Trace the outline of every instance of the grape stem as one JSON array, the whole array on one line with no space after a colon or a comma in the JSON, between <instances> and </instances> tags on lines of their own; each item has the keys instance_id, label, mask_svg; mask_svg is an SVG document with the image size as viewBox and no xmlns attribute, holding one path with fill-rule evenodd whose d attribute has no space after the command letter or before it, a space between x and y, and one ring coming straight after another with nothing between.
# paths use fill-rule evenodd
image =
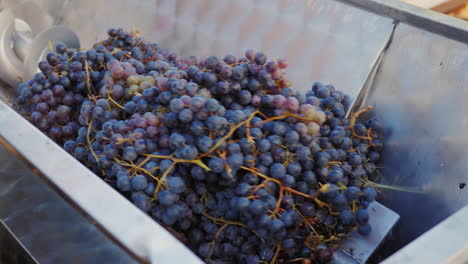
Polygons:
<instances>
[{"instance_id":1,"label":"grape stem","mask_svg":"<svg viewBox=\"0 0 468 264\"><path fill-rule=\"evenodd\" d=\"M253 118L256 114L260 113L260 111L256 111L252 113L246 121L246 134L247 142L252 143L256 142L255 141L253 137L251 136L250 132L250 128L251 128L250 124Z\"/></svg>"},{"instance_id":2,"label":"grape stem","mask_svg":"<svg viewBox=\"0 0 468 264\"><path fill-rule=\"evenodd\" d=\"M328 184L323 185L319 190L312 195L305 194L289 187L284 186L279 180L269 177L253 169L243 166L240 167L245 170L246 170L255 174L261 177L270 181L272 181L279 185L286 191L288 191L294 194L302 196L308 198L312 199L316 199L320 193L324 191L328 188Z\"/></svg>"},{"instance_id":3,"label":"grape stem","mask_svg":"<svg viewBox=\"0 0 468 264\"><path fill-rule=\"evenodd\" d=\"M203 210L202 215L203 215L211 220L217 224L223 223L226 225L235 225L243 227L249 230L257 236L263 243L265 242L263 238L258 235L255 231L250 229L245 225L239 222L231 221L222 218L218 218L211 216L204 211Z\"/></svg>"},{"instance_id":4,"label":"grape stem","mask_svg":"<svg viewBox=\"0 0 468 264\"><path fill-rule=\"evenodd\" d=\"M144 173L148 175L158 182L159 184L160 180L160 179L155 176L150 172L147 170L143 168L138 165L137 165L126 163L117 159L118 158L114 158L114 160L118 162L121 165L126 166L132 168L136 170L142 171Z\"/></svg>"},{"instance_id":5,"label":"grape stem","mask_svg":"<svg viewBox=\"0 0 468 264\"><path fill-rule=\"evenodd\" d=\"M282 242L278 242L276 246L276 250L274 255L270 263L271 264L275 264L277 263L277 259L280 251L281 250L281 246L280 243Z\"/></svg>"},{"instance_id":6,"label":"grape stem","mask_svg":"<svg viewBox=\"0 0 468 264\"><path fill-rule=\"evenodd\" d=\"M98 162L98 158L93 149L91 145L90 134L93 122L93 118L89 123L88 125L87 134L87 139L88 147L90 151L94 158L95 158L96 162Z\"/></svg>"},{"instance_id":7,"label":"grape stem","mask_svg":"<svg viewBox=\"0 0 468 264\"><path fill-rule=\"evenodd\" d=\"M227 140L228 140L237 129L244 125L246 125L248 120L252 120L251 119L250 117L252 117L259 113L259 111L256 111L251 114L251 115L248 119L232 127L228 133L220 140L210 149L205 153L200 156L199 159L200 159L207 156L213 152Z\"/></svg>"},{"instance_id":8,"label":"grape stem","mask_svg":"<svg viewBox=\"0 0 468 264\"><path fill-rule=\"evenodd\" d=\"M237 222L226 220L222 218L218 218L211 216L204 211L203 213L202 211L202 215L206 216L208 218L217 224L223 223L225 224L241 226L247 228L245 225L239 222Z\"/></svg>"},{"instance_id":9,"label":"grape stem","mask_svg":"<svg viewBox=\"0 0 468 264\"><path fill-rule=\"evenodd\" d=\"M271 193L271 189L270 191L266 185L266 183L270 181L269 179L265 179L261 184L259 184L253 189L252 194L255 194L260 188L264 187L266 191L267 190L270 194Z\"/></svg>"},{"instance_id":10,"label":"grape stem","mask_svg":"<svg viewBox=\"0 0 468 264\"><path fill-rule=\"evenodd\" d=\"M302 219L304 224L308 226L318 237L319 234L318 233L313 227L306 217L298 210L297 209L294 205L293 207L293 211L294 210L300 215Z\"/></svg>"},{"instance_id":11,"label":"grape stem","mask_svg":"<svg viewBox=\"0 0 468 264\"><path fill-rule=\"evenodd\" d=\"M85 60L85 64L86 76L86 83L88 91L88 94L92 94L91 89L90 82L89 67L87 60Z\"/></svg>"},{"instance_id":12,"label":"grape stem","mask_svg":"<svg viewBox=\"0 0 468 264\"><path fill-rule=\"evenodd\" d=\"M158 181L157 187L155 189L154 194L154 198L157 199L157 195L160 189L163 182L165 183L166 179L168 175L174 168L177 163L175 162L173 162L169 168L163 173L160 179L160 181Z\"/></svg>"},{"instance_id":13,"label":"grape stem","mask_svg":"<svg viewBox=\"0 0 468 264\"><path fill-rule=\"evenodd\" d=\"M117 106L118 107L122 109L126 109L124 107L117 102L111 97L109 93L108 92L108 96L107 100L111 102Z\"/></svg>"},{"instance_id":14,"label":"grape stem","mask_svg":"<svg viewBox=\"0 0 468 264\"><path fill-rule=\"evenodd\" d=\"M369 131L367 137L364 137L357 135L354 129L355 124L357 119L359 116L360 115L366 112L371 110L374 107L370 106L368 106L365 108L360 110L352 115L350 119L349 126L352 132L352 135L358 138L367 140L371 141L372 139L370 136Z\"/></svg>"},{"instance_id":15,"label":"grape stem","mask_svg":"<svg viewBox=\"0 0 468 264\"><path fill-rule=\"evenodd\" d=\"M278 213L281 205L281 203L283 199L284 192L284 188L285 187L281 186L279 191L279 195L278 200L276 204L275 208L273 212L276 214Z\"/></svg>"},{"instance_id":16,"label":"grape stem","mask_svg":"<svg viewBox=\"0 0 468 264\"><path fill-rule=\"evenodd\" d=\"M209 244L211 244L211 248L209 256L206 258L209 259L213 253L215 246L216 241L220 234L229 224L225 223L225 224L221 226L221 227L216 233L214 237L212 242Z\"/></svg>"},{"instance_id":17,"label":"grape stem","mask_svg":"<svg viewBox=\"0 0 468 264\"><path fill-rule=\"evenodd\" d=\"M303 258L295 258L297 259L293 259L286 262L287 263L291 263L300 261L304 261L307 259Z\"/></svg>"},{"instance_id":18,"label":"grape stem","mask_svg":"<svg viewBox=\"0 0 468 264\"><path fill-rule=\"evenodd\" d=\"M162 155L145 154L146 157L164 159L169 159L173 161L174 163L172 164L181 163L192 163L196 164L201 167L207 171L210 171L211 169L203 163L200 159L200 158L192 160L188 160L184 159L176 158L172 156Z\"/></svg>"},{"instance_id":19,"label":"grape stem","mask_svg":"<svg viewBox=\"0 0 468 264\"><path fill-rule=\"evenodd\" d=\"M260 122L259 121L259 125L262 125L269 122L276 120L283 119L289 117L293 117L303 121L310 122L315 120L305 118L295 114L290 113L286 113L286 114L273 117L266 119Z\"/></svg>"}]
</instances>

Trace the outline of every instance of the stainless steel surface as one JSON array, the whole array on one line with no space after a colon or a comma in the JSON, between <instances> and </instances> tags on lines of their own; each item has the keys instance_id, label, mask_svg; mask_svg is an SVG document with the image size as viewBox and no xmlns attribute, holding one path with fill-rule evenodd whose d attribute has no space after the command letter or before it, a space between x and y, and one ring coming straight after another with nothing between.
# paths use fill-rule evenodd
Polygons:
<instances>
[{"instance_id":1,"label":"stainless steel surface","mask_svg":"<svg viewBox=\"0 0 468 264\"><path fill-rule=\"evenodd\" d=\"M468 22L460 19L445 15L445 14L422 8L397 0L337 0L340 1L350 3L359 7L408 24L413 25L426 31L432 32L463 42L468 42Z\"/></svg>"},{"instance_id":2,"label":"stainless steel surface","mask_svg":"<svg viewBox=\"0 0 468 264\"><path fill-rule=\"evenodd\" d=\"M39 61L44 59L46 55L50 50L49 43L54 44L59 43L63 43L67 45L67 47L74 48L80 48L80 42L78 38L74 32L64 26L54 26L45 30L34 36L28 46L28 50L27 54L24 59L24 73L23 75L25 79L30 79L39 71L38 66Z\"/></svg>"},{"instance_id":3,"label":"stainless steel surface","mask_svg":"<svg viewBox=\"0 0 468 264\"><path fill-rule=\"evenodd\" d=\"M0 219L0 263L19 264L36 264L38 263L30 254L15 235L11 231Z\"/></svg>"},{"instance_id":4,"label":"stainless steel surface","mask_svg":"<svg viewBox=\"0 0 468 264\"><path fill-rule=\"evenodd\" d=\"M39 179L28 167L2 145L0 145L0 221L5 223L18 239L37 260L40 264L65 263L77 264L82 263L106 263L106 262L123 264L136 263L129 255L99 230L95 225L82 215L47 184ZM2 259L1 255L16 252L2 246L3 236L2 230L0 230L0 263L12 264L12 262ZM27 262L19 261L18 264L22 264Z\"/></svg>"},{"instance_id":5,"label":"stainless steel surface","mask_svg":"<svg viewBox=\"0 0 468 264\"><path fill-rule=\"evenodd\" d=\"M383 241L399 218L399 215L377 202L373 202L369 207L368 211L370 217L369 222L373 229L373 231L369 236L364 238L356 232L352 233L349 239L343 242L334 254L334 263L353 264L365 263L374 252L377 246Z\"/></svg>"},{"instance_id":6,"label":"stainless steel surface","mask_svg":"<svg viewBox=\"0 0 468 264\"><path fill-rule=\"evenodd\" d=\"M6 104L0 101L0 135L10 144L27 160L44 175L49 181L69 198L90 217L133 254L143 260L161 264L168 263L203 263L196 256L166 230L147 215L138 209L130 202L63 150L44 134L34 127Z\"/></svg>"},{"instance_id":7,"label":"stainless steel surface","mask_svg":"<svg viewBox=\"0 0 468 264\"><path fill-rule=\"evenodd\" d=\"M409 187L425 191L426 195L408 192L387 192L385 204L401 215L401 220L394 230L391 240L387 245L390 252L402 247L464 206L468 204L468 189L459 184L468 183L466 173L468 166L468 155L466 147L468 142L468 112L466 106L468 83L468 45L406 24L399 24L395 31L392 42L385 54L371 86L366 104L375 105L375 113L387 127L387 137L383 155L383 175L387 184ZM439 239L432 242L440 245ZM444 255L442 246L439 253Z\"/></svg>"},{"instance_id":8,"label":"stainless steel surface","mask_svg":"<svg viewBox=\"0 0 468 264\"><path fill-rule=\"evenodd\" d=\"M11 41L13 37L14 33L14 23L15 15L11 10L5 9L0 12L0 24L2 28L0 32L0 71L2 74L2 81L6 82L11 85L19 84L19 78L24 71L24 66L21 60L17 56L14 50L11 46Z\"/></svg>"},{"instance_id":9,"label":"stainless steel surface","mask_svg":"<svg viewBox=\"0 0 468 264\"><path fill-rule=\"evenodd\" d=\"M467 251L468 239L466 232L468 229L468 221L465 220L468 218L468 207L464 207L432 229L418 238L412 243L381 263L384 264L417 263L434 264L438 264L442 263L447 264L463 264L468 263Z\"/></svg>"}]
</instances>

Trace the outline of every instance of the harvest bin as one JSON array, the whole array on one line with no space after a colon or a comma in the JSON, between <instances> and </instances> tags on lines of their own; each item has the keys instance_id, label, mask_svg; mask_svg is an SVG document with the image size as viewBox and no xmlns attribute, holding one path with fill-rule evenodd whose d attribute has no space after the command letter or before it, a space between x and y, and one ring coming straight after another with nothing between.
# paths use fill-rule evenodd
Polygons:
<instances>
[{"instance_id":1,"label":"harvest bin","mask_svg":"<svg viewBox=\"0 0 468 264\"><path fill-rule=\"evenodd\" d=\"M16 113L11 107L14 97L14 85L17 75L28 79L34 66L24 64L35 60L12 60L7 18L17 17L29 25L32 39L40 32L57 25L65 26L78 36L81 47L88 48L98 40L104 39L107 28L116 27L140 30L142 36L182 55L195 55L202 57L232 53L240 56L247 48L256 48L273 57L285 57L289 62L288 75L296 89L306 91L314 81L331 83L352 97L355 109L369 105L374 107L373 113L385 124L386 145L383 155L382 182L387 185L402 187L403 191L381 189L385 197L383 204L400 215L400 221L368 262L405 263L440 263L450 259L456 262L463 258L463 247L468 244L468 208L463 208L468 202L468 175L468 109L464 104L468 97L468 22L408 5L395 0L195 0L149 0L81 1L38 0L32 1L6 0L1 3L0 67L1 73L0 136L3 147L0 147L0 217L22 243L34 259L41 263L130 263L135 262L170 263L202 263L193 253L167 231L143 213ZM43 51L45 47L32 40L31 46L15 52Z\"/></svg>"}]
</instances>

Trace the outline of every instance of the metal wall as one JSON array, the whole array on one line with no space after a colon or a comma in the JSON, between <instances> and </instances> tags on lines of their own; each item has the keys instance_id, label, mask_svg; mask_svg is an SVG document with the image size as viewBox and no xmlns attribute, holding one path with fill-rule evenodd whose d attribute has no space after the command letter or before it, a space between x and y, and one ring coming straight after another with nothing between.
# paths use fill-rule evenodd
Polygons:
<instances>
[{"instance_id":1,"label":"metal wall","mask_svg":"<svg viewBox=\"0 0 468 264\"><path fill-rule=\"evenodd\" d=\"M123 263L134 263L133 259L128 256L122 249L107 237L92 223L85 218L64 200L44 182L39 179L23 162L19 160L9 151L0 144L0 217L16 236L36 259L40 263Z\"/></svg>"},{"instance_id":2,"label":"metal wall","mask_svg":"<svg viewBox=\"0 0 468 264\"><path fill-rule=\"evenodd\" d=\"M396 28L391 43L385 53L372 83L366 104L375 106L375 114L384 122L386 129L386 145L383 155L383 175L386 183L390 185L403 186L426 193L386 191L384 204L399 213L401 218L386 246L390 252L408 243L464 206L468 204L468 188L462 188L464 184L468 184L468 93L468 45L406 24L399 24Z\"/></svg>"}]
</instances>

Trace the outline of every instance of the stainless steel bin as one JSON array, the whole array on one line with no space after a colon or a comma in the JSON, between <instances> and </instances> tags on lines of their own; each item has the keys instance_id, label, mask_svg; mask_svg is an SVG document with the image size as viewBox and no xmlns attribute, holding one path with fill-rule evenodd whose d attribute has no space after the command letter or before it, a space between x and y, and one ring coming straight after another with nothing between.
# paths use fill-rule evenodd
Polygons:
<instances>
[{"instance_id":1,"label":"stainless steel bin","mask_svg":"<svg viewBox=\"0 0 468 264\"><path fill-rule=\"evenodd\" d=\"M15 16L30 25L32 35L54 25L66 26L78 35L82 47L89 47L104 36L107 28L116 26L140 30L143 36L183 55L223 55L227 53L241 54L246 48L257 48L272 56L285 57L290 63L288 73L296 89L306 90L314 80L332 84L351 96L357 106L374 105L374 114L382 120L386 128L387 144L384 150L382 174L385 184L413 188L419 192L383 191L386 197L384 204L401 215L401 219L372 261L380 261L407 244L422 243L421 240L412 241L458 211L454 217L460 217L465 210L460 211L468 202L468 188L462 188L468 181L467 170L468 112L464 104L468 96L468 22L407 5L396 0L194 0L117 0L111 1L5 0L0 3L0 8L10 8ZM159 263L194 263L199 261L192 253L160 226L138 210L122 197L9 108L8 103L15 91L5 83L0 90L5 99L0 104L0 136L33 167L42 173L42 178L104 231L131 256L140 261L150 260ZM408 260L414 264L424 259L434 263L442 261L463 247L467 239L454 239L450 247L432 247L439 250L422 253L414 246L393 256L388 261ZM30 65L22 65L20 60L15 69L27 79ZM454 234L468 231L468 225L459 224ZM444 232L435 235L444 241ZM47 262L47 258L43 256L37 260ZM15 188L10 188L5 192L16 192ZM12 208L10 214L14 214L17 209Z\"/></svg>"}]
</instances>

